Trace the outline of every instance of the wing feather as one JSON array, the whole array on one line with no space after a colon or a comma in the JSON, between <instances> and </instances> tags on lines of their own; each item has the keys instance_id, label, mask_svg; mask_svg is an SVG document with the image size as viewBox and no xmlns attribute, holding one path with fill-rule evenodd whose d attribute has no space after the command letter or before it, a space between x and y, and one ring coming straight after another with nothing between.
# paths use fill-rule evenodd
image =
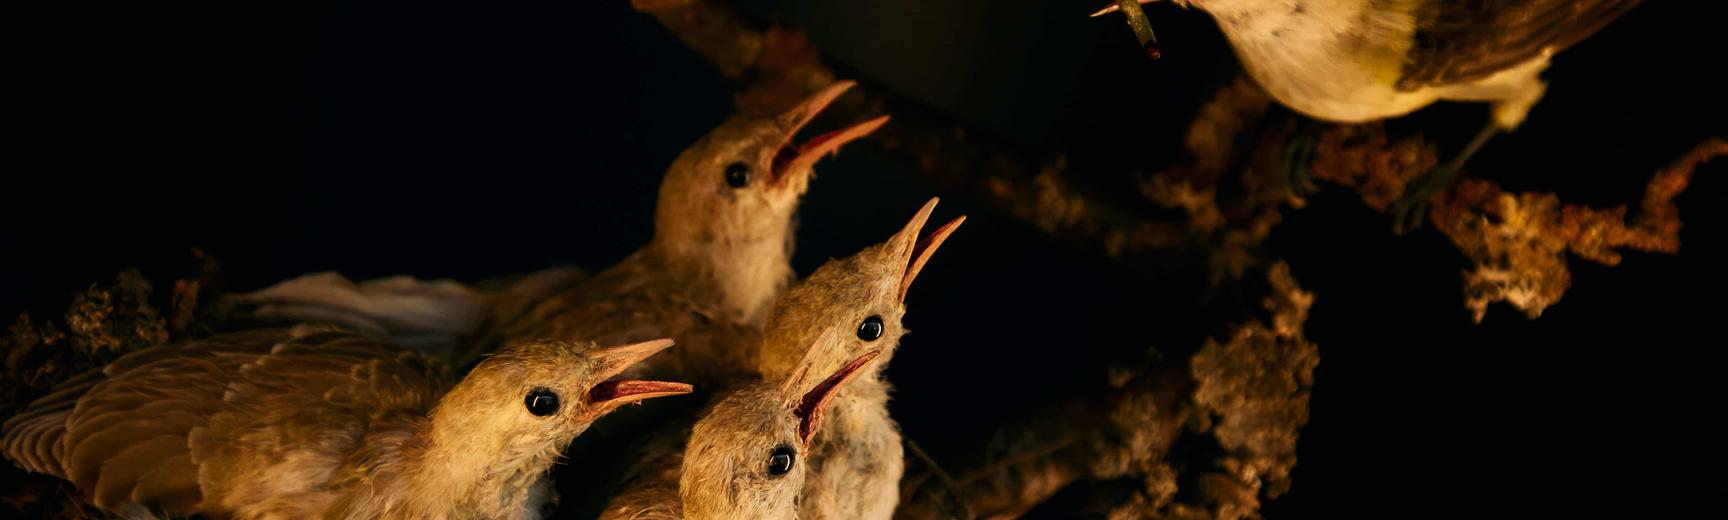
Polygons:
<instances>
[{"instance_id":1,"label":"wing feather","mask_svg":"<svg viewBox=\"0 0 1728 520\"><path fill-rule=\"evenodd\" d=\"M1638 4L1639 0L1470 0L1466 1L1431 2L1418 12L1416 41L1397 87L1407 91L1425 87L1473 82L1546 55L1563 50L1594 34Z\"/></svg>"},{"instance_id":2,"label":"wing feather","mask_svg":"<svg viewBox=\"0 0 1728 520\"><path fill-rule=\"evenodd\" d=\"M341 461L357 444L373 419L387 413L422 417L446 387L440 367L413 352L349 333L318 327L240 332L193 342L149 348L120 358L103 369L74 377L6 423L5 454L27 469L68 478L98 506L108 511L144 509L175 515L203 513L221 516L253 504L209 501L211 493L261 502L326 484Z\"/></svg>"}]
</instances>

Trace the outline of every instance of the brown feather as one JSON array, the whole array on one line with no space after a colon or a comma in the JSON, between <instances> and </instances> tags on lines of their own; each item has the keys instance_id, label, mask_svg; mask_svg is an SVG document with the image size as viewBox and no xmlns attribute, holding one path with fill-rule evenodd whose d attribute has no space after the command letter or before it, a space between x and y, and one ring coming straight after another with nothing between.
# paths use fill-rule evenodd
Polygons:
<instances>
[{"instance_id":1,"label":"brown feather","mask_svg":"<svg viewBox=\"0 0 1728 520\"><path fill-rule=\"evenodd\" d=\"M1416 41L1397 86L1400 90L1411 91L1424 87L1473 82L1537 58L1560 51L1590 36L1638 4L1638 0L1470 0L1466 1L1432 1L1418 11Z\"/></svg>"},{"instance_id":2,"label":"brown feather","mask_svg":"<svg viewBox=\"0 0 1728 520\"><path fill-rule=\"evenodd\" d=\"M317 326L239 333L138 351L38 402L10 422L5 441L8 456L27 468L64 476L101 510L124 516L156 514L254 518L355 517L424 518L428 517L497 518L521 516L547 496L543 476L561 448L604 412L576 398L550 416L523 409L522 396L537 388L556 388L566 395L579 396L625 367L603 362L612 350L574 342L536 342L515 347L485 361L449 393L438 364L406 349ZM638 356L652 355L661 348L626 351Z\"/></svg>"}]
</instances>

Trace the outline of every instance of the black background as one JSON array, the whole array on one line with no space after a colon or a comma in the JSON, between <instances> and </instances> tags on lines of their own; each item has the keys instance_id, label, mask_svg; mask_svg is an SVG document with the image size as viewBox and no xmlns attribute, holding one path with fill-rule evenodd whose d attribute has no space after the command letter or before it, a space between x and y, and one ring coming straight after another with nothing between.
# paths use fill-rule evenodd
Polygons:
<instances>
[{"instance_id":1,"label":"black background","mask_svg":"<svg viewBox=\"0 0 1728 520\"><path fill-rule=\"evenodd\" d=\"M19 16L22 66L9 75L16 118L0 194L0 315L56 316L73 292L131 266L164 280L190 270L189 247L203 247L223 263L230 288L245 290L308 271L339 270L357 279L398 273L469 280L567 262L600 269L646 242L658 174L679 150L726 116L733 87L654 22L619 2L345 2L315 6L223 2L73 7ZM1706 166L1681 197L1684 251L1676 256L1632 253L1615 269L1574 259L1572 291L1537 321L1499 305L1477 326L1460 303L1463 257L1432 229L1394 238L1388 221L1336 189L1287 216L1269 246L1318 297L1308 329L1322 356L1292 492L1264 510L1271 519L1370 513L1397 517L1625 512L1658 515L1700 506L1719 509L1723 457L1721 339L1725 164ZM930 195L945 196L936 218L972 216L913 289L907 336L890 376L900 388L894 411L908 435L935 451L960 449L978 421L1028 408L1057 390L1097 380L1100 352L1150 345L1183 349L1226 329L1207 324L1199 270L1175 264L1149 276L1066 246L959 193L941 193L903 159L860 144L824 164L802 211L796 266L801 273L888 236ZM746 1L753 15L805 28L839 65L991 136L1044 153L1067 153L1078 177L1104 189L1169 162L1197 105L1234 72L1234 61L1207 15L1166 6L1149 7L1166 59L1148 62L1118 18L1087 20L1097 1ZM1708 136L1724 134L1721 15L1698 2L1651 2L1554 60L1549 93L1522 128L1489 144L1469 168L1514 190L1556 191L1568 202L1605 206L1636 202L1650 174ZM1488 114L1480 105L1439 105L1405 120L1457 147Z\"/></svg>"}]
</instances>

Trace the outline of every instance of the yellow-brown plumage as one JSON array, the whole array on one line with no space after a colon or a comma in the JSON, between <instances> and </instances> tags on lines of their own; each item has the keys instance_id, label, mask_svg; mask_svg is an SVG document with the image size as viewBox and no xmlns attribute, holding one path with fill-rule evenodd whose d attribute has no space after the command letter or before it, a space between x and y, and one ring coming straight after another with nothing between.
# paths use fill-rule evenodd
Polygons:
<instances>
[{"instance_id":1,"label":"yellow-brown plumage","mask_svg":"<svg viewBox=\"0 0 1728 520\"><path fill-rule=\"evenodd\" d=\"M888 384L879 375L904 331L901 325L906 291L922 266L965 218L958 218L919 241L919 233L938 202L933 198L894 237L849 257L828 262L777 301L760 351L763 380L784 382L776 391L760 385L733 393L709 412L694 430L667 433L643 453L643 469L605 511L608 519L673 518L692 513L687 506L698 483L743 479L732 487L759 490L750 501L707 500L717 510L756 517L795 516L807 518L888 518L898 501L898 485L903 469L899 430L887 413ZM821 385L804 374L842 372L866 354L876 359L826 405L822 432L804 440L797 485L782 483L746 485L751 480L720 454L761 452L761 439L788 435L739 426L716 427L723 424L764 424L741 415L762 414L782 397L819 391ZM786 489L796 490L788 495L775 494Z\"/></svg>"},{"instance_id":2,"label":"yellow-brown plumage","mask_svg":"<svg viewBox=\"0 0 1728 520\"><path fill-rule=\"evenodd\" d=\"M813 371L833 370L866 351L882 351L881 360L834 401L824 431L811 447L811 472L801 493L800 508L810 518L889 518L898 502L898 485L904 470L902 441L897 425L888 415L889 384L881 375L905 330L900 321L906 311L905 296L915 277L945 239L966 219L959 216L920 241L920 232L938 202L932 198L895 236L844 259L832 260L815 271L778 301L762 348L762 375L770 380L787 377L805 359ZM856 332L833 342L814 342L829 323L841 323ZM863 330L873 318L879 319L881 331L873 337Z\"/></svg>"},{"instance_id":3,"label":"yellow-brown plumage","mask_svg":"<svg viewBox=\"0 0 1728 520\"><path fill-rule=\"evenodd\" d=\"M138 351L73 381L5 423L5 455L25 469L68 479L96 506L112 514L135 517L159 514L249 518L514 518L534 515L551 494L543 478L561 449L593 421L621 404L691 391L689 385L653 382L605 383L601 381L671 344L666 340L606 349L570 342L528 342L487 359L452 388L432 361L411 351L328 327L300 327L242 332ZM543 417L524 407L525 396L538 391L558 393L563 405Z\"/></svg>"},{"instance_id":4,"label":"yellow-brown plumage","mask_svg":"<svg viewBox=\"0 0 1728 520\"><path fill-rule=\"evenodd\" d=\"M873 369L867 368L881 353L873 350L856 357L821 380L807 363L786 379L762 381L744 386L711 406L689 430L676 437L687 441L681 449L671 450L650 463L647 471L615 498L600 517L605 520L694 519L787 519L814 516L799 504L814 458L821 456L812 450L813 440L826 421L826 412L843 388ZM841 335L830 333L808 348L813 352L827 348Z\"/></svg>"},{"instance_id":5,"label":"yellow-brown plumage","mask_svg":"<svg viewBox=\"0 0 1728 520\"><path fill-rule=\"evenodd\" d=\"M677 353L641 367L653 374L676 374L705 382L752 376L754 369L752 350L758 339L746 336L760 330L774 301L795 278L790 266L793 216L817 160L881 126L885 116L815 138L801 146L792 145L793 135L853 84L839 81L779 117L732 117L682 153L664 174L656 209L654 235L649 244L615 266L546 299L509 321L493 324L493 344L504 345L533 339L583 337L603 342L635 341L651 337L675 337L683 345Z\"/></svg>"}]
</instances>

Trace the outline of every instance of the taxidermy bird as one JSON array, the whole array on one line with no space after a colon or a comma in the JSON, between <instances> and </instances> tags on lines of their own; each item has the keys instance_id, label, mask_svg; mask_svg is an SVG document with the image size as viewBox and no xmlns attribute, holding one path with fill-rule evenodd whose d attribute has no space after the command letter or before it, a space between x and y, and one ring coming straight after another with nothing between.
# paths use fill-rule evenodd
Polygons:
<instances>
[{"instance_id":1,"label":"taxidermy bird","mask_svg":"<svg viewBox=\"0 0 1728 520\"><path fill-rule=\"evenodd\" d=\"M897 424L889 417L887 403L890 386L881 375L905 330L900 322L906 310L905 298L912 282L942 243L966 220L962 215L919 240L919 234L939 201L931 198L903 229L885 241L844 259L828 261L781 298L767 327L761 355L761 373L766 380L786 380L804 365L819 373L844 365L864 352L881 351L881 359L830 406L829 426L810 448L810 473L801 492L800 507L805 516L817 518L889 518L898 502L898 488L903 471L903 450ZM843 324L851 333L836 341L815 341L831 321Z\"/></svg>"},{"instance_id":2,"label":"taxidermy bird","mask_svg":"<svg viewBox=\"0 0 1728 520\"><path fill-rule=\"evenodd\" d=\"M1436 190L1451 184L1462 164L1496 133L1516 129L1547 89L1540 76L1554 54L1590 36L1635 6L1639 0L1170 0L1177 5L1202 9L1213 16L1249 75L1281 103L1309 117L1330 122L1359 123L1401 116L1441 100L1491 103L1493 120L1455 157L1413 183L1397 206L1400 230L1419 225L1428 199ZM1120 2L1093 15L1117 11Z\"/></svg>"},{"instance_id":3,"label":"taxidermy bird","mask_svg":"<svg viewBox=\"0 0 1728 520\"><path fill-rule=\"evenodd\" d=\"M539 507L553 498L547 475L561 449L594 421L622 405L656 397L689 393L693 388L683 383L607 379L673 344L669 339L604 349L585 343L546 341L521 344L486 358L452 388L443 383L433 363L414 352L329 327L305 326L286 329L247 331L137 351L69 381L5 423L5 455L26 470L65 478L102 511L129 518L196 515L219 518L521 518L538 516Z\"/></svg>"},{"instance_id":4,"label":"taxidermy bird","mask_svg":"<svg viewBox=\"0 0 1728 520\"><path fill-rule=\"evenodd\" d=\"M798 499L811 470L812 459L821 456L811 450L828 406L848 383L864 373L881 351L869 351L853 359L819 382L812 379L811 364L802 365L800 370L782 381L749 384L716 403L689 429L686 446L663 458L631 488L615 498L600 518L609 520L757 518L762 519L820 518L820 514L802 510ZM830 342L843 336L829 333L822 340ZM826 351L810 345L809 352Z\"/></svg>"},{"instance_id":5,"label":"taxidermy bird","mask_svg":"<svg viewBox=\"0 0 1728 520\"><path fill-rule=\"evenodd\" d=\"M614 266L561 293L550 296L508 323L495 324L498 345L544 338L591 338L603 342L637 341L652 337L677 337L683 346L673 355L641 367L653 374L676 374L702 381L752 376L755 370L748 350L760 340L741 338L735 331L759 331L773 303L795 277L790 265L794 213L812 178L812 167L819 159L868 134L887 122L884 116L815 137L798 146L792 142L796 133L855 83L843 80L823 89L784 114L771 118L732 117L683 152L667 170L659 191L652 238L649 244Z\"/></svg>"},{"instance_id":6,"label":"taxidermy bird","mask_svg":"<svg viewBox=\"0 0 1728 520\"><path fill-rule=\"evenodd\" d=\"M222 326L228 330L245 330L306 324L329 324L391 344L407 347L454 365L466 366L468 354L460 347L475 339L486 323L515 320L535 303L581 282L588 275L575 267L554 267L522 276L470 285L446 279L420 280L405 275L355 282L335 272L321 272L299 276L254 292L224 296L218 305Z\"/></svg>"}]
</instances>

